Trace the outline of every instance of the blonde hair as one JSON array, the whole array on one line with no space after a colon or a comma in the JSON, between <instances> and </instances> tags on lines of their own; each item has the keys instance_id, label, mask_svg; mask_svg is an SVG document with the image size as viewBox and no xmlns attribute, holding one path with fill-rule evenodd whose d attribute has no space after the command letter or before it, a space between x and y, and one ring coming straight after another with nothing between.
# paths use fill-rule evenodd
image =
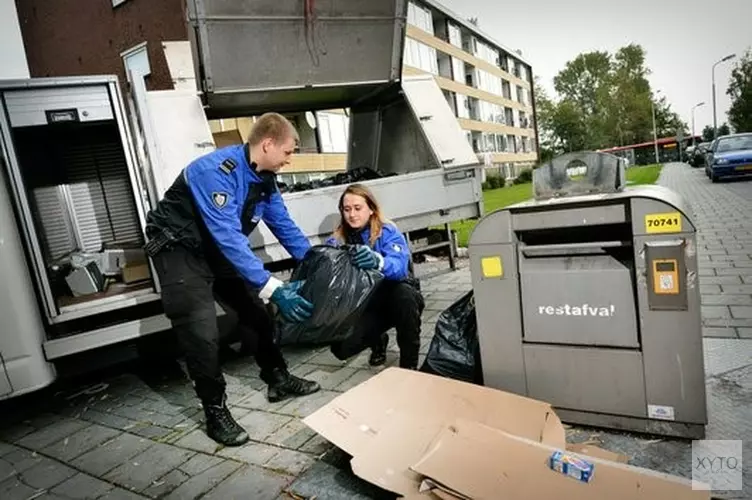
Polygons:
<instances>
[{"instance_id":1,"label":"blonde hair","mask_svg":"<svg viewBox=\"0 0 752 500\"><path fill-rule=\"evenodd\" d=\"M285 117L277 113L270 112L264 114L257 119L253 125L248 137L248 142L251 146L255 146L265 139L270 137L275 143L279 143L290 137L294 138L296 142L299 142L299 135L293 124Z\"/></svg>"},{"instance_id":2,"label":"blonde hair","mask_svg":"<svg viewBox=\"0 0 752 500\"><path fill-rule=\"evenodd\" d=\"M345 196L349 194L359 196L363 198L372 212L369 223L370 231L370 239L369 243L372 247L376 240L381 236L383 227L388 222L384 217L379 204L370 189L361 184L352 184L346 188L339 200L338 206L341 217L339 224L334 233L334 237L343 243L347 242L348 238L354 231L347 223L344 216L344 209L343 205Z\"/></svg>"}]
</instances>

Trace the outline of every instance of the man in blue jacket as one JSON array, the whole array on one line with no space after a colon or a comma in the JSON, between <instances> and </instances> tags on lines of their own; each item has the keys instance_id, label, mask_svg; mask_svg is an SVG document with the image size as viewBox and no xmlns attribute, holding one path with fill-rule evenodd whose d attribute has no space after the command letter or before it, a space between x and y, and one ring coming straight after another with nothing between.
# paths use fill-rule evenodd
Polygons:
<instances>
[{"instance_id":1,"label":"man in blue jacket","mask_svg":"<svg viewBox=\"0 0 752 500\"><path fill-rule=\"evenodd\" d=\"M153 260L162 289L161 296L165 314L170 320L186 359L189 374L205 410L208 436L224 445L240 445L248 441L249 436L232 417L226 405L225 381L220 368L219 355L219 336L214 300L238 313L240 328L254 330L258 340L254 356L261 370L260 376L268 385L267 397L271 401L278 401L287 397L311 394L320 388L317 383L299 378L289 373L281 351L274 341L274 322L264 302L273 302L288 321L303 321L311 315L312 305L298 294L299 283L283 283L270 274L251 250L248 237L262 219L294 259L301 260L311 245L290 216L276 184L276 173L289 162L298 140L297 132L288 120L276 113L267 113L256 121L246 144L222 148L195 160L184 169L156 207L147 217L147 252Z\"/></svg>"}]
</instances>

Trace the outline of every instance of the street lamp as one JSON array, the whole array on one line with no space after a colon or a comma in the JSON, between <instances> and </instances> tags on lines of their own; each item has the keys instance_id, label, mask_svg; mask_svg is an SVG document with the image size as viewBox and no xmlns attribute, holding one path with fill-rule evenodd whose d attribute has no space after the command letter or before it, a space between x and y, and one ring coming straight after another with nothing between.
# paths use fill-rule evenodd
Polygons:
<instances>
[{"instance_id":1,"label":"street lamp","mask_svg":"<svg viewBox=\"0 0 752 500\"><path fill-rule=\"evenodd\" d=\"M713 64L712 69L712 94L713 112L713 116L714 130L713 139L717 138L717 130L716 107L716 96L715 73L715 69L718 64L728 61L736 57L736 54L730 54Z\"/></svg>"},{"instance_id":2,"label":"street lamp","mask_svg":"<svg viewBox=\"0 0 752 500\"><path fill-rule=\"evenodd\" d=\"M696 108L705 105L705 102L700 102L693 107L691 111L692 121L692 145L694 148L695 144L695 123L694 112Z\"/></svg>"},{"instance_id":3,"label":"street lamp","mask_svg":"<svg viewBox=\"0 0 752 500\"><path fill-rule=\"evenodd\" d=\"M658 164L660 163L659 158L657 136L656 116L655 105L655 99L651 99L653 124L654 139L654 143L655 163ZM660 94L661 90L657 90L655 94L656 98Z\"/></svg>"}]
</instances>

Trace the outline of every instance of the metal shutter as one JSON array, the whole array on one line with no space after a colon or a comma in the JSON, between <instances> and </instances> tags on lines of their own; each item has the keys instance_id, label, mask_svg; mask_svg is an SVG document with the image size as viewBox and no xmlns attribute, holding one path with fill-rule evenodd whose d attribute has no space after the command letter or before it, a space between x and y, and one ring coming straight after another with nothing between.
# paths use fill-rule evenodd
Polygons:
<instances>
[{"instance_id":1,"label":"metal shutter","mask_svg":"<svg viewBox=\"0 0 752 500\"><path fill-rule=\"evenodd\" d=\"M46 258L53 261L63 257L76 249L76 241L73 227L66 211L66 204L65 195L61 186L49 186L47 187L40 187L33 190L33 199L34 215L42 227L43 245L46 251Z\"/></svg>"},{"instance_id":2,"label":"metal shutter","mask_svg":"<svg viewBox=\"0 0 752 500\"><path fill-rule=\"evenodd\" d=\"M35 221L48 264L74 251L100 252L104 244L114 243L123 244L133 243L142 244L142 235L123 149L117 125L113 120L95 123L82 123L60 126L23 127L14 130L24 181L30 193Z\"/></svg>"},{"instance_id":3,"label":"metal shutter","mask_svg":"<svg viewBox=\"0 0 752 500\"><path fill-rule=\"evenodd\" d=\"M74 219L84 252L96 252L102 250L103 244L120 243L142 243L142 237L123 151L118 134L95 133L93 134L81 134L89 139L68 144L62 162L67 168Z\"/></svg>"}]
</instances>

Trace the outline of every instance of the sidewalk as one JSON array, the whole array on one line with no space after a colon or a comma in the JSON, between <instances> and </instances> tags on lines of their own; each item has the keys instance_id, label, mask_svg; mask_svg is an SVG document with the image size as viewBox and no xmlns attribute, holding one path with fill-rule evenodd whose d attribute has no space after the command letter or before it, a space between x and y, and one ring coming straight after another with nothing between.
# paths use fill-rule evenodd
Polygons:
<instances>
[{"instance_id":1,"label":"sidewalk","mask_svg":"<svg viewBox=\"0 0 752 500\"><path fill-rule=\"evenodd\" d=\"M293 373L320 381L323 390L313 396L274 404L267 403L255 363L248 358L229 361L224 368L227 377L229 402L236 417L248 430L253 441L240 448L220 448L203 434L203 415L189 382L175 374L153 380L127 370L88 380L74 387L58 387L0 405L0 499L147 498L264 499L293 498L284 491L290 491L306 499L373 498L378 490L354 477L347 469L347 459L299 421L341 393L371 377L377 370L368 366L366 353L344 364L324 349L285 351ZM709 417L707 439L745 439L745 463L752 464L752 223L752 182L712 184L699 171L677 163L666 167L660 181L683 194L693 206L700 229L698 242L701 271ZM690 477L691 443L572 427L568 430L570 442L594 440L598 446L628 455L634 465ZM461 270L422 282L426 300L421 352L425 356L438 314L471 287L467 260L460 260ZM397 348L392 337L387 365L397 362ZM752 495L751 466L745 476L746 494Z\"/></svg>"}]
</instances>

